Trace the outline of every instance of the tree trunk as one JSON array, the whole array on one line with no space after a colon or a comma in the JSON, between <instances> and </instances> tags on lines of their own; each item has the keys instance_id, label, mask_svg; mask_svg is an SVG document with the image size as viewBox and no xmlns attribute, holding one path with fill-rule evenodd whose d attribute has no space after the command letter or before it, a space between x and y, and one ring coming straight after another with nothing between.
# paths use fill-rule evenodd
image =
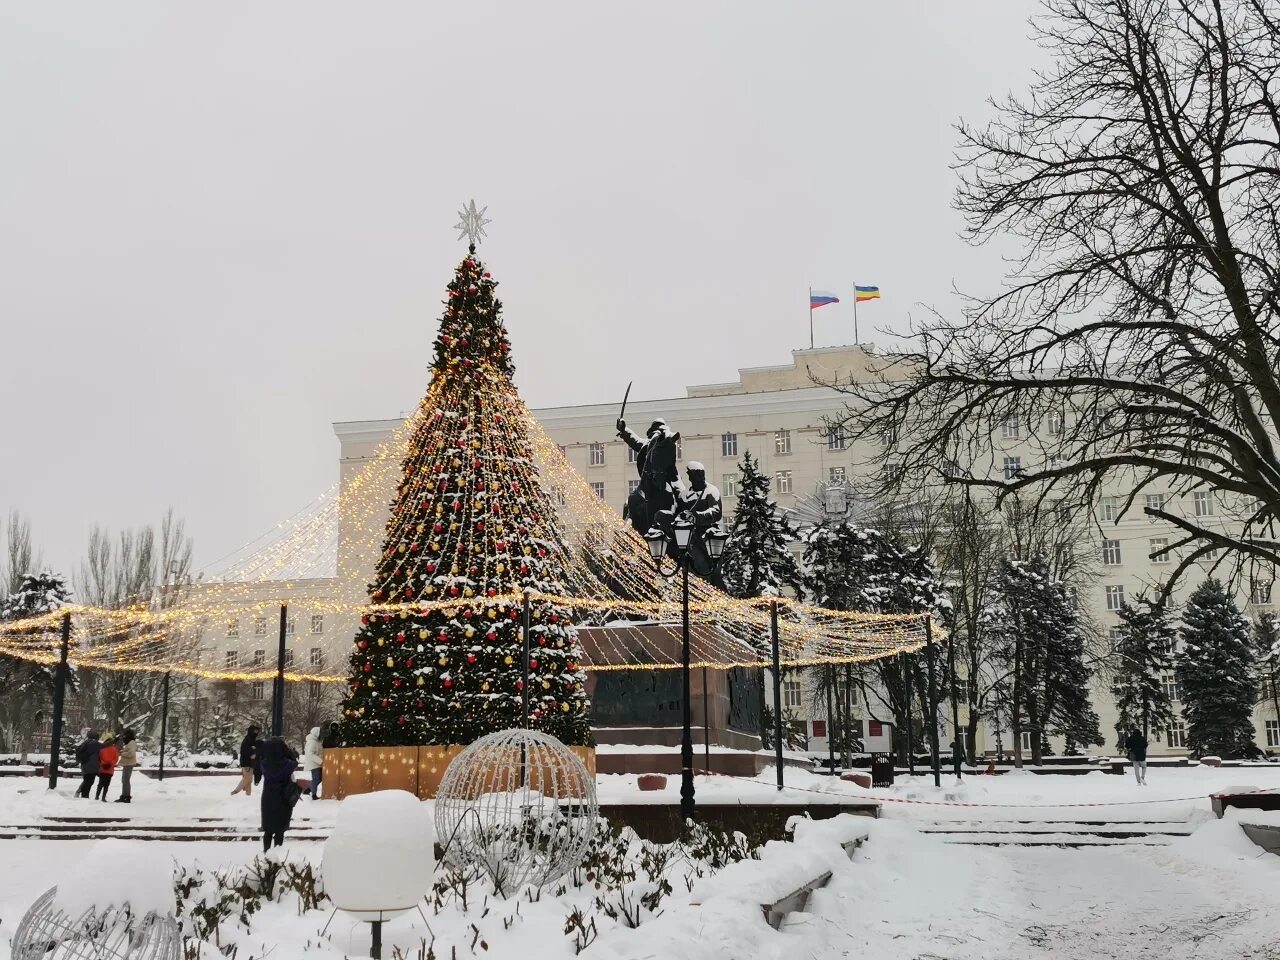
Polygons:
<instances>
[{"instance_id":1,"label":"tree trunk","mask_svg":"<svg viewBox=\"0 0 1280 960\"><path fill-rule=\"evenodd\" d=\"M1012 747L1015 768L1023 767L1022 745L1023 669L1022 642L1019 631L1014 640L1013 659L1012 696L1009 706L1010 718L1010 728L1013 739Z\"/></svg>"}]
</instances>

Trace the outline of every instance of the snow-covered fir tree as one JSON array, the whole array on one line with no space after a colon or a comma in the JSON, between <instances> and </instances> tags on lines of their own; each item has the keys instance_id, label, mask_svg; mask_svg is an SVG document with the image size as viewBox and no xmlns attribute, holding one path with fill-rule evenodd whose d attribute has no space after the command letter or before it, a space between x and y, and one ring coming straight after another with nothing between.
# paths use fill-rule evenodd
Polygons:
<instances>
[{"instance_id":1,"label":"snow-covered fir tree","mask_svg":"<svg viewBox=\"0 0 1280 960\"><path fill-rule=\"evenodd\" d=\"M816 526L805 534L803 562L805 590L813 603L833 609L885 613L937 613L947 603L928 552L921 547L908 545L873 528L848 521L836 521ZM927 712L927 670L923 660L892 658L879 659L873 667L876 681L872 688L893 716L897 752L902 760L908 750L915 750L915 726ZM814 692L823 692L824 683L839 688L838 680L830 670ZM850 686L852 668L846 669L845 688ZM945 690L939 688L940 703Z\"/></svg>"},{"instance_id":2,"label":"snow-covered fir tree","mask_svg":"<svg viewBox=\"0 0 1280 960\"><path fill-rule=\"evenodd\" d=\"M746 451L739 466L738 503L729 531L730 537L724 552L720 568L728 593L738 597L781 596L788 587L797 595L801 595L802 584L799 566L789 546L797 540L797 534L787 518L770 498L770 479L759 471L758 462Z\"/></svg>"},{"instance_id":3,"label":"snow-covered fir tree","mask_svg":"<svg viewBox=\"0 0 1280 960\"><path fill-rule=\"evenodd\" d=\"M340 735L346 745L466 744L486 733L522 725L521 589L563 595L567 550L548 491L538 479L522 405L512 382L513 366L495 281L476 257L473 249L455 269L436 340L431 381L405 456L366 613L354 645ZM530 725L575 746L591 742L582 655L569 608L539 599L531 605Z\"/></svg>"},{"instance_id":4,"label":"snow-covered fir tree","mask_svg":"<svg viewBox=\"0 0 1280 960\"><path fill-rule=\"evenodd\" d=\"M1004 702L1015 739L1015 756L1021 761L1021 733L1030 732L1033 762L1040 762L1049 734L1061 735L1069 748L1103 743L1099 720L1088 696L1091 672L1084 658L1085 646L1076 606L1064 583L1053 577L1047 558L1039 555L1029 560L1010 560L1003 563L994 588L996 596L987 613L991 630L998 639L998 662L1009 678L1002 686Z\"/></svg>"},{"instance_id":5,"label":"snow-covered fir tree","mask_svg":"<svg viewBox=\"0 0 1280 960\"><path fill-rule=\"evenodd\" d=\"M1211 578L1203 582L1191 595L1184 610L1180 632L1181 648L1176 659L1177 678L1182 689L1183 713L1187 728L1187 748L1195 756L1243 757L1257 753L1252 715L1257 698L1257 685L1255 652L1246 621L1240 613L1233 598L1220 581Z\"/></svg>"},{"instance_id":6,"label":"snow-covered fir tree","mask_svg":"<svg viewBox=\"0 0 1280 960\"><path fill-rule=\"evenodd\" d=\"M1135 605L1124 604L1119 611L1119 625L1112 658L1112 691L1118 714L1116 725L1117 744L1122 746L1129 733L1136 728L1149 738L1157 731L1167 728L1173 719L1173 709L1163 681L1164 674L1172 669L1172 655L1176 634L1166 606L1141 600Z\"/></svg>"},{"instance_id":7,"label":"snow-covered fir tree","mask_svg":"<svg viewBox=\"0 0 1280 960\"><path fill-rule=\"evenodd\" d=\"M23 731L29 731L31 717L39 710L49 708L56 679L56 667L0 654L0 738L6 750L22 749ZM70 601L71 593L62 577L47 570L34 574L24 574L16 579L16 589L0 603L0 621L15 621L38 616L57 610ZM68 670L68 678L73 690L75 683L74 672Z\"/></svg>"}]
</instances>

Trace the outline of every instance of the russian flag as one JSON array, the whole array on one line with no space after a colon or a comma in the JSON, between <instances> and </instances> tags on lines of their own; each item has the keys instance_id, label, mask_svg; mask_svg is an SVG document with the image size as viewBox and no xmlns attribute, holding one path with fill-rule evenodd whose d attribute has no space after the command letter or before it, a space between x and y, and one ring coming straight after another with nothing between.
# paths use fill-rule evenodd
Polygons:
<instances>
[{"instance_id":1,"label":"russian flag","mask_svg":"<svg viewBox=\"0 0 1280 960\"><path fill-rule=\"evenodd\" d=\"M810 290L810 309L812 310L827 305L840 302L839 298L832 293L829 292Z\"/></svg>"}]
</instances>

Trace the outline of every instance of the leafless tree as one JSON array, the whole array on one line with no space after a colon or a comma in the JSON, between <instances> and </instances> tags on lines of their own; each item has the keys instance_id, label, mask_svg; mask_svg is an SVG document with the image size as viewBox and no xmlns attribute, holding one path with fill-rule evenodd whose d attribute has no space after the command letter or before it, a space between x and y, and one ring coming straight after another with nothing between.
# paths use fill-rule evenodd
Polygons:
<instances>
[{"instance_id":1,"label":"leafless tree","mask_svg":"<svg viewBox=\"0 0 1280 960\"><path fill-rule=\"evenodd\" d=\"M50 693L48 683L44 682L45 668L10 656L0 655L0 726L0 749L22 752L26 749L37 726L36 713L50 706ZM40 563L39 555L33 548L29 521L16 511L10 511L5 529L4 552L0 559L0 612L4 609L6 600L19 590L24 575L36 573Z\"/></svg>"},{"instance_id":2,"label":"leafless tree","mask_svg":"<svg viewBox=\"0 0 1280 960\"><path fill-rule=\"evenodd\" d=\"M1024 244L1003 290L975 300L958 320L933 315L913 330L919 346L881 361L870 383L832 385L854 396L844 427L855 436L891 438L880 458L963 485L992 488L998 496L1025 489L1033 502L1093 504L1108 485L1127 488L1119 514L1138 509L1175 527L1179 535L1164 554L1177 558L1164 595L1192 565L1225 547L1218 562L1274 564L1280 560L1280 467L1275 448L1280 409L1280 9L1273 0L1051 0L1032 25L1035 39L1055 60L1024 96L1002 100L989 126L960 125L958 204L975 244L1006 235ZM994 463L993 431L1008 421L1032 432L1043 459L1006 474Z\"/></svg>"},{"instance_id":3,"label":"leafless tree","mask_svg":"<svg viewBox=\"0 0 1280 960\"><path fill-rule=\"evenodd\" d=\"M158 530L150 526L122 532L115 538L98 526L91 528L87 556L76 579L76 591L81 603L91 607L117 610L133 606L164 610L177 604L190 581L192 541L185 533L184 523L167 511ZM85 693L87 712L111 729L159 725L162 673L122 670L100 669L86 672ZM196 638L181 631L146 624L131 628L131 639L145 639L139 658L161 663L183 658L196 644ZM171 677L170 702L183 698L188 678ZM122 638L97 634L91 626L89 636L79 640L89 644Z\"/></svg>"},{"instance_id":4,"label":"leafless tree","mask_svg":"<svg viewBox=\"0 0 1280 960\"><path fill-rule=\"evenodd\" d=\"M33 548L29 521L15 510L9 513L5 533L5 544L4 555L0 559L0 602L5 599L17 590L23 575L35 572L40 564L39 554Z\"/></svg>"}]
</instances>

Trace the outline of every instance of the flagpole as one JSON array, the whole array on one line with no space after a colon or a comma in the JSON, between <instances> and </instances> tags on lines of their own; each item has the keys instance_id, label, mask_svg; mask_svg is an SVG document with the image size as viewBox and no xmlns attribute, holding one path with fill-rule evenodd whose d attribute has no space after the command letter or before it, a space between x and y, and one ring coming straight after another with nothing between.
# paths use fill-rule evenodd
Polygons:
<instances>
[{"instance_id":1,"label":"flagpole","mask_svg":"<svg viewBox=\"0 0 1280 960\"><path fill-rule=\"evenodd\" d=\"M858 292L855 280L853 291L854 295L853 299L854 303L854 318L855 340L855 346L859 344L857 312Z\"/></svg>"},{"instance_id":2,"label":"flagpole","mask_svg":"<svg viewBox=\"0 0 1280 960\"><path fill-rule=\"evenodd\" d=\"M812 313L813 309L812 294L812 288L810 285L809 290L809 310L810 342L810 350L814 349L814 337L813 318Z\"/></svg>"}]
</instances>

